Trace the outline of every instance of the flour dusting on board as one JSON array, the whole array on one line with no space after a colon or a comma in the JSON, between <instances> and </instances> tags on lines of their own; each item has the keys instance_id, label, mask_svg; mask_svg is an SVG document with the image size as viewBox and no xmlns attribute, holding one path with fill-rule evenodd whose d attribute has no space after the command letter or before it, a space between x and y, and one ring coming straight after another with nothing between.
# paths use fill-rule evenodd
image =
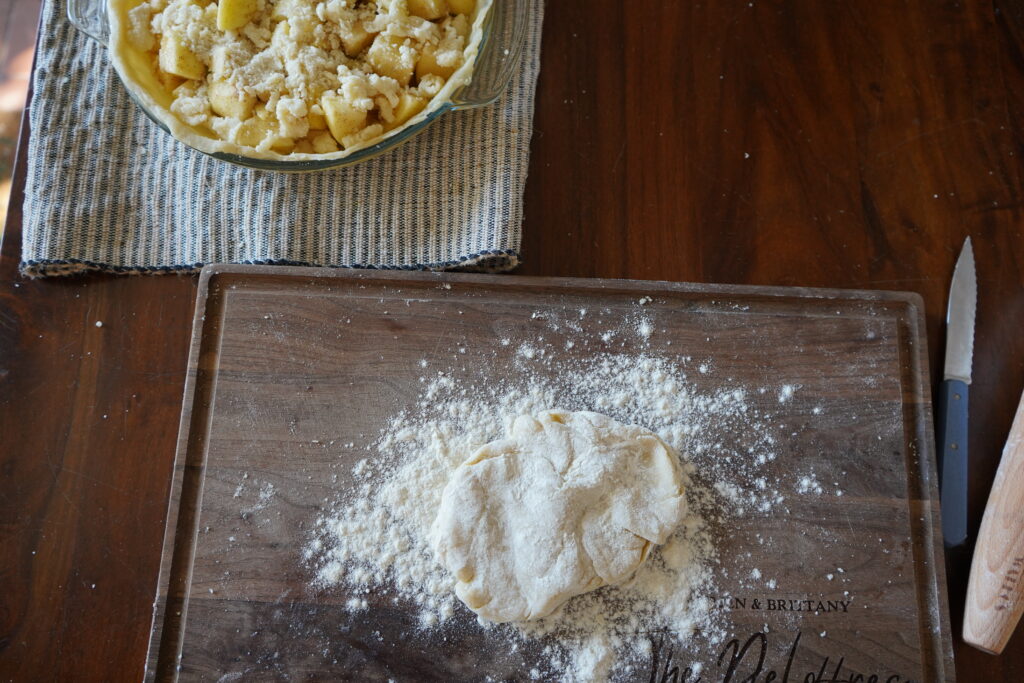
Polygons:
<instances>
[{"instance_id":1,"label":"flour dusting on board","mask_svg":"<svg viewBox=\"0 0 1024 683\"><path fill-rule=\"evenodd\" d=\"M536 334L527 338L503 337L499 346L512 348L507 368L482 367L476 372L466 369L468 355L453 348L451 368L432 360L417 363L421 386L418 400L384 426L368 457L355 463L351 472L354 483L317 522L304 559L315 569L317 589L341 588L349 597L345 603L353 612L367 609L366 596L385 596L416 611L421 629L444 634L446 629L473 628L495 633L510 644L542 643L543 660L530 677L584 681L644 675L651 642L636 634L670 631L682 642L697 631L712 642L721 642L728 634L715 603L723 597L715 582L715 539L733 517L783 510L793 487L772 479L766 467L778 456L778 419L749 398L761 390L721 378L712 392L690 378L715 372L709 359L654 354L648 344L660 334L647 298L641 315L626 316L616 325L587 335L578 326L585 309L558 317L545 313L544 321L553 331L572 332L571 340L550 341ZM454 469L475 449L503 435L517 416L554 408L600 412L618 421L651 429L680 453L690 513L666 543L656 549L627 584L602 588L573 598L551 616L532 622L500 625L470 621L471 612L453 595L454 580L436 559L427 539L445 486ZM799 388L788 384L778 391L779 403L788 401Z\"/></svg>"}]
</instances>

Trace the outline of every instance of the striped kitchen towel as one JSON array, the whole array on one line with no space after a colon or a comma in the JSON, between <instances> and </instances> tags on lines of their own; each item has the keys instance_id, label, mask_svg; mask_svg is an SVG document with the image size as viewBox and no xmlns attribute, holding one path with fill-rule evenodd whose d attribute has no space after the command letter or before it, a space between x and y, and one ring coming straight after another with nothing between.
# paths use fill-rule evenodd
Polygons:
<instances>
[{"instance_id":1,"label":"striped kitchen towel","mask_svg":"<svg viewBox=\"0 0 1024 683\"><path fill-rule=\"evenodd\" d=\"M539 65L543 0L528 0L530 17L521 63L502 99L487 108L446 114L417 137L387 154L346 169L302 174L283 174L236 167L203 155L178 142L151 122L131 101L106 57L105 49L77 31L64 16L64 0L45 1L33 84L21 271L28 276L64 275L93 270L120 273L149 273L196 270L206 263L294 264L383 268L507 270L517 266L521 234L522 198L527 171L535 88Z\"/></svg>"}]
</instances>

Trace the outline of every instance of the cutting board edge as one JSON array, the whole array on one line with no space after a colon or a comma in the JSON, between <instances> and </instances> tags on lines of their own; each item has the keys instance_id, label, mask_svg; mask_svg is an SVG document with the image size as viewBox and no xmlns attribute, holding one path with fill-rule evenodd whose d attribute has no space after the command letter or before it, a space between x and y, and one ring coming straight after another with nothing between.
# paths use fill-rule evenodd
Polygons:
<instances>
[{"instance_id":1,"label":"cutting board edge","mask_svg":"<svg viewBox=\"0 0 1024 683\"><path fill-rule=\"evenodd\" d=\"M908 332L915 341L914 348L916 352L909 359L913 365L911 372L916 381L919 398L910 407L918 413L915 423L918 427L918 432L915 436L918 446L918 459L917 470L924 486L926 498L922 498L922 506L928 514L928 523L924 525L930 552L928 565L931 597L938 608L937 622L938 634L932 634L933 640L938 640L941 648L936 654L933 664L940 673L942 681L956 681L956 676L948 594L946 588L945 552L941 528L941 510L939 502L938 469L935 443L931 380L926 329L926 315L923 298L912 292L908 292L908 304L913 313L904 323L911 327Z\"/></svg>"},{"instance_id":2,"label":"cutting board edge","mask_svg":"<svg viewBox=\"0 0 1024 683\"><path fill-rule=\"evenodd\" d=\"M200 292L205 295L213 279L219 276L275 276L346 279L391 280L398 282L419 282L429 275L439 284L450 283L484 284L492 282L497 277L510 284L538 288L546 286L557 288L570 287L587 290L634 290L641 294L649 291L654 284L657 289L667 289L674 292L720 292L724 295L740 295L772 297L794 297L827 300L857 300L907 303L924 316L924 299L914 291L823 288L792 286L772 286L720 283L705 283L613 278L591 278L472 273L381 268L377 269L231 264L211 264L203 267L200 273Z\"/></svg>"},{"instance_id":3,"label":"cutting board edge","mask_svg":"<svg viewBox=\"0 0 1024 683\"><path fill-rule=\"evenodd\" d=\"M143 678L144 681L173 680L177 678L174 671L160 670L159 665L168 661L166 656L161 657L161 652L169 650L174 643L168 639L173 637L180 642L181 633L167 633L168 607L175 562L183 560L176 545L181 539L178 531L187 523L182 518L182 493L185 489L185 480L191 468L193 477L201 485L197 470L201 464L188 462L194 452L192 435L198 433L205 437L208 432L207 424L200 430L194 429L193 420L202 420L203 411L194 411L204 352L204 341L213 338L219 342L219 336L204 334L208 323L220 322L209 316L210 289L213 272L204 268L197 289L181 414L162 545L160 566L153 605L152 621ZM184 623L185 615L183 611L178 614L177 625ZM187 583L190 571L183 577Z\"/></svg>"}]
</instances>

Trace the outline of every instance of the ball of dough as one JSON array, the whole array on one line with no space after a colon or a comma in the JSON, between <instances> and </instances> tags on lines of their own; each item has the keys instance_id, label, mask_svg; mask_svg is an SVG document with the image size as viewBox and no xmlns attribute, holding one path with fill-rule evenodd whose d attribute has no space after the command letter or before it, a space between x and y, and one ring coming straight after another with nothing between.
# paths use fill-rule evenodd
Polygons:
<instances>
[{"instance_id":1,"label":"ball of dough","mask_svg":"<svg viewBox=\"0 0 1024 683\"><path fill-rule=\"evenodd\" d=\"M439 513L431 530L431 542L442 564L456 576L456 595L479 616L494 622L523 621L545 617L575 595L629 579L645 559L652 544L662 544L678 525L686 511L678 454L652 432L639 426L624 425L598 413L549 410L538 415L517 417L508 437L482 446L457 468L443 492Z\"/></svg>"}]
</instances>

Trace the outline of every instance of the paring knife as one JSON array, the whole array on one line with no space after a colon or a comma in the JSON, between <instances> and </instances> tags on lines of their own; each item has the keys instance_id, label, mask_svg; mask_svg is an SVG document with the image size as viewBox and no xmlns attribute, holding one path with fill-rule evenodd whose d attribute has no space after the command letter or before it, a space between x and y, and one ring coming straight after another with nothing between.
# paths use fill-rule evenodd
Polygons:
<instances>
[{"instance_id":1,"label":"paring knife","mask_svg":"<svg viewBox=\"0 0 1024 683\"><path fill-rule=\"evenodd\" d=\"M970 237L965 242L955 267L950 289L947 313L947 338L943 381L939 392L937 433L940 447L940 491L942 526L945 545L949 549L963 544L967 536L968 386L971 381L971 372L977 292L975 265Z\"/></svg>"},{"instance_id":2,"label":"paring knife","mask_svg":"<svg viewBox=\"0 0 1024 683\"><path fill-rule=\"evenodd\" d=\"M964 641L987 652L998 654L1002 651L1024 612L1024 487L1024 396L1022 396L1000 463L985 510L974 553L967 594L963 631Z\"/></svg>"}]
</instances>

